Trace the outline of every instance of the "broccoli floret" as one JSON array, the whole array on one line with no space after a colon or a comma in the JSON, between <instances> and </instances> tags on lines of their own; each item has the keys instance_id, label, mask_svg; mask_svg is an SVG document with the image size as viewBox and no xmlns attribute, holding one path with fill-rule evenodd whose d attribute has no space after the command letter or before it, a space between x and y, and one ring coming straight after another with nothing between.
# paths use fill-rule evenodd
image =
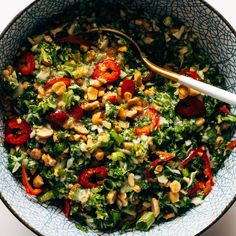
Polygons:
<instances>
[{"instance_id":1,"label":"broccoli floret","mask_svg":"<svg viewBox=\"0 0 236 236\"><path fill-rule=\"evenodd\" d=\"M63 143L56 143L50 146L51 148L48 150L49 154L56 157L63 153L66 148L66 145Z\"/></svg>"}]
</instances>

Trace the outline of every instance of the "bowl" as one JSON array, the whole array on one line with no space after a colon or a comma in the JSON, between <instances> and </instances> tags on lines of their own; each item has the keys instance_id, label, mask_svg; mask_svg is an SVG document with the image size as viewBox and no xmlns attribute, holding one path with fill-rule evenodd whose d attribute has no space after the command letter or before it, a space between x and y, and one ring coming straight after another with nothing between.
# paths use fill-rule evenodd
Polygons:
<instances>
[{"instance_id":1,"label":"bowl","mask_svg":"<svg viewBox=\"0 0 236 236\"><path fill-rule=\"evenodd\" d=\"M171 0L167 1L163 0L121 0L118 2L131 10L142 9L143 15L150 18L163 15L171 15L177 17L193 30L199 38L201 46L208 52L214 65L218 66L226 79L225 89L235 93L236 91L236 70L234 65L236 60L236 32L224 18L214 9L203 0ZM73 222L69 221L59 209L51 206L40 205L34 197L27 195L22 185L15 179L7 168L7 154L1 142L0 147L0 183L1 199L13 214L24 224L35 233L39 235L55 236L56 235L97 235L97 233L91 230L87 233L78 230ZM214 223L226 212L236 199L236 152L233 152L225 162L225 166L218 172L216 182L212 192L206 197L203 204L190 210L184 215L168 222L157 225L148 232L145 233L134 231L122 234L123 235L173 235L173 231L176 236L193 235L199 234ZM45 22L53 15L61 12L68 7L74 4L88 4L92 0L36 0L30 5L16 16L3 32L0 37L0 68L1 70L12 61L17 50L26 37L36 30L44 26ZM4 123L1 115L0 120L0 136L3 137ZM120 231L108 235L121 235ZM114 0L104 0L101 2L114 2Z\"/></svg>"}]
</instances>

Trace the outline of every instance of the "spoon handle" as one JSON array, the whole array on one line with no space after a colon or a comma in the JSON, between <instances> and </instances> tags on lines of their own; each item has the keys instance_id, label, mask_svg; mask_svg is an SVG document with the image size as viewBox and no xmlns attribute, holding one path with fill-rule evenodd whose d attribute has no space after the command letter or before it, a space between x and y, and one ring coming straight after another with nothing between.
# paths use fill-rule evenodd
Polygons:
<instances>
[{"instance_id":1,"label":"spoon handle","mask_svg":"<svg viewBox=\"0 0 236 236\"><path fill-rule=\"evenodd\" d=\"M178 80L179 83L183 85L185 85L194 89L205 94L224 102L232 105L236 105L236 94L234 94L225 90L200 81L198 81L183 75L181 75Z\"/></svg>"},{"instance_id":2,"label":"spoon handle","mask_svg":"<svg viewBox=\"0 0 236 236\"><path fill-rule=\"evenodd\" d=\"M156 65L150 61L145 57L142 57L143 60L148 66L152 71L160 75L173 81L194 89L205 94L224 102L232 105L236 106L236 94L227 91L209 84L196 80L193 79L189 77L182 75L176 73L160 67Z\"/></svg>"}]
</instances>

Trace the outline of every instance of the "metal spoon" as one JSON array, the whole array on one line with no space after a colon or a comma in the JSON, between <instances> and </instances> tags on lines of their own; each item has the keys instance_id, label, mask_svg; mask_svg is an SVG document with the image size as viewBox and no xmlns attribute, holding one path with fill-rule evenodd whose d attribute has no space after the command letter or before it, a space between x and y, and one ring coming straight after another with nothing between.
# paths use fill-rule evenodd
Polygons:
<instances>
[{"instance_id":1,"label":"metal spoon","mask_svg":"<svg viewBox=\"0 0 236 236\"><path fill-rule=\"evenodd\" d=\"M236 94L231 93L225 90L219 88L200 81L195 80L191 78L174 72L158 66L151 62L147 57L142 51L139 46L132 38L120 31L115 29L109 28L93 28L88 31L85 33L102 32L109 32L120 36L123 38L127 39L131 42L143 61L149 68L149 69L158 74L162 76L175 82L177 82L188 87L190 87L196 90L212 97L229 104L236 105Z\"/></svg>"}]
</instances>

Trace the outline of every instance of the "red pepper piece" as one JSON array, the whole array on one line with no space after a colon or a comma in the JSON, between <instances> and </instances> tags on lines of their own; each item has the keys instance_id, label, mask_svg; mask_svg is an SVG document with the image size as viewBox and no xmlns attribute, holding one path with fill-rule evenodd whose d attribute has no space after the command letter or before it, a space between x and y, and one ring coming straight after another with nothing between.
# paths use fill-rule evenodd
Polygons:
<instances>
[{"instance_id":1,"label":"red pepper piece","mask_svg":"<svg viewBox=\"0 0 236 236\"><path fill-rule=\"evenodd\" d=\"M96 63L95 68L92 76L94 80L95 79L104 79L108 82L113 82L117 80L119 78L120 74L120 68L119 64L115 61L110 59L100 61L97 65Z\"/></svg>"},{"instance_id":2,"label":"red pepper piece","mask_svg":"<svg viewBox=\"0 0 236 236\"><path fill-rule=\"evenodd\" d=\"M115 104L117 103L117 96L116 95L112 95L108 97L107 96L106 101L112 102L110 103Z\"/></svg>"},{"instance_id":3,"label":"red pepper piece","mask_svg":"<svg viewBox=\"0 0 236 236\"><path fill-rule=\"evenodd\" d=\"M236 140L232 141L231 142L227 144L227 148L231 150L233 150L236 146Z\"/></svg>"},{"instance_id":4,"label":"red pepper piece","mask_svg":"<svg viewBox=\"0 0 236 236\"><path fill-rule=\"evenodd\" d=\"M161 151L157 151L156 153L158 156L158 158L156 160L151 163L150 164L148 168L146 168L144 175L147 180L151 182L155 182L155 181L151 176L151 171L161 162L166 162L170 160L176 156L174 154Z\"/></svg>"},{"instance_id":5,"label":"red pepper piece","mask_svg":"<svg viewBox=\"0 0 236 236\"><path fill-rule=\"evenodd\" d=\"M188 195L193 197L198 191L204 189L205 187L205 183L206 185L205 181L201 181L197 183L196 182L195 186L188 191Z\"/></svg>"},{"instance_id":6,"label":"red pepper piece","mask_svg":"<svg viewBox=\"0 0 236 236\"><path fill-rule=\"evenodd\" d=\"M83 110L80 106L76 106L72 108L72 115L75 120L79 120L82 119L83 115Z\"/></svg>"},{"instance_id":7,"label":"red pepper piece","mask_svg":"<svg viewBox=\"0 0 236 236\"><path fill-rule=\"evenodd\" d=\"M91 44L85 37L76 35L69 35L64 37L63 37L56 40L57 42L64 43L78 44L80 45L91 46Z\"/></svg>"},{"instance_id":8,"label":"red pepper piece","mask_svg":"<svg viewBox=\"0 0 236 236\"><path fill-rule=\"evenodd\" d=\"M205 166L204 169L204 173L208 181L204 182L205 185L203 189L205 195L209 195L208 194L211 190L214 183L213 182L213 178L212 173L210 160L206 152L206 150L204 150L201 148L197 148L195 149L190 151L189 155L179 164L180 167L184 167L186 165L192 160L197 157L201 157L204 162Z\"/></svg>"},{"instance_id":9,"label":"red pepper piece","mask_svg":"<svg viewBox=\"0 0 236 236\"><path fill-rule=\"evenodd\" d=\"M71 79L67 78L55 78L51 80L46 83L45 86L46 89L50 88L52 85L58 82L64 82L67 87L71 84Z\"/></svg>"},{"instance_id":10,"label":"red pepper piece","mask_svg":"<svg viewBox=\"0 0 236 236\"><path fill-rule=\"evenodd\" d=\"M57 111L53 113L51 113L48 117L49 120L52 124L57 125L61 125L69 119L69 115L66 113L62 111Z\"/></svg>"},{"instance_id":11,"label":"red pepper piece","mask_svg":"<svg viewBox=\"0 0 236 236\"><path fill-rule=\"evenodd\" d=\"M17 118L13 118L9 120L8 119L5 129L5 142L10 143L8 144L20 145L26 142L27 142L28 139L30 135L31 131L30 125L25 121L23 120L17 122L18 119Z\"/></svg>"},{"instance_id":12,"label":"red pepper piece","mask_svg":"<svg viewBox=\"0 0 236 236\"><path fill-rule=\"evenodd\" d=\"M159 120L157 111L151 108L147 108L149 109L144 110L143 115L149 118L150 118L151 122L151 124L143 127L139 127L135 129L135 134L138 135L149 135L153 130L157 128Z\"/></svg>"},{"instance_id":13,"label":"red pepper piece","mask_svg":"<svg viewBox=\"0 0 236 236\"><path fill-rule=\"evenodd\" d=\"M25 52L23 53L18 57L17 62L17 67L22 75L25 76L32 74L32 73L35 68L35 62L34 55L30 52Z\"/></svg>"},{"instance_id":14,"label":"red pepper piece","mask_svg":"<svg viewBox=\"0 0 236 236\"><path fill-rule=\"evenodd\" d=\"M68 218L70 213L71 206L73 205L73 201L69 199L65 199L64 204L64 209L63 210L66 217Z\"/></svg>"},{"instance_id":15,"label":"red pepper piece","mask_svg":"<svg viewBox=\"0 0 236 236\"><path fill-rule=\"evenodd\" d=\"M91 182L90 178L95 177L97 179L104 179L106 178L108 173L108 169L106 167L100 166L102 167L98 167L92 168L84 169L79 177L79 182L83 187L90 188L95 188L101 186L101 184L97 182Z\"/></svg>"},{"instance_id":16,"label":"red pepper piece","mask_svg":"<svg viewBox=\"0 0 236 236\"><path fill-rule=\"evenodd\" d=\"M187 69L185 69L180 72L181 75L185 75L189 76L194 79L197 80L199 79L198 73L195 71Z\"/></svg>"},{"instance_id":17,"label":"red pepper piece","mask_svg":"<svg viewBox=\"0 0 236 236\"><path fill-rule=\"evenodd\" d=\"M219 111L225 114L230 114L231 113L227 106L225 105L221 106L221 108L220 106Z\"/></svg>"},{"instance_id":18,"label":"red pepper piece","mask_svg":"<svg viewBox=\"0 0 236 236\"><path fill-rule=\"evenodd\" d=\"M33 189L31 185L29 184L28 179L28 178L24 165L22 165L22 178L25 189L28 194L33 195L37 195L43 192L43 189Z\"/></svg>"},{"instance_id":19,"label":"red pepper piece","mask_svg":"<svg viewBox=\"0 0 236 236\"><path fill-rule=\"evenodd\" d=\"M133 80L124 80L121 87L121 96L124 97L125 92L128 92L132 94L132 98L134 96L135 92L135 84Z\"/></svg>"},{"instance_id":20,"label":"red pepper piece","mask_svg":"<svg viewBox=\"0 0 236 236\"><path fill-rule=\"evenodd\" d=\"M177 113L183 117L188 118L197 118L201 117L205 115L205 107L204 102L195 97L187 97L186 99L180 100L175 109L176 113Z\"/></svg>"}]
</instances>

